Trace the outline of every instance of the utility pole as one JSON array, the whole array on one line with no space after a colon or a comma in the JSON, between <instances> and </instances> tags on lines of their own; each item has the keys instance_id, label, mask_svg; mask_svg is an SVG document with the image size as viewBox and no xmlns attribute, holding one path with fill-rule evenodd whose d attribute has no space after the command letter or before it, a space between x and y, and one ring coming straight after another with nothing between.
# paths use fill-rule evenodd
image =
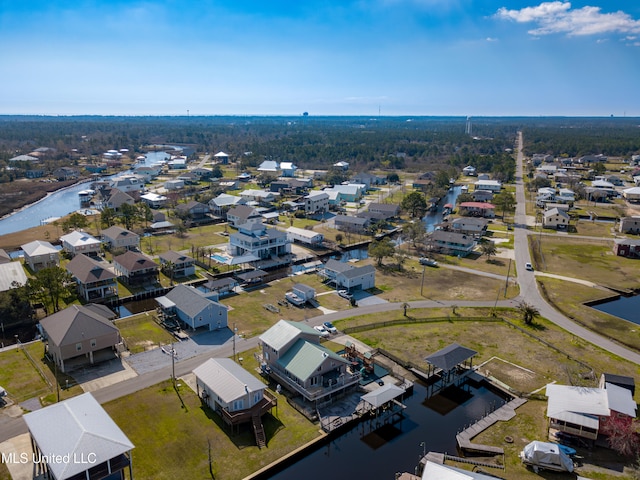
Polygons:
<instances>
[{"instance_id":1,"label":"utility pole","mask_svg":"<svg viewBox=\"0 0 640 480\"><path fill-rule=\"evenodd\" d=\"M233 336L233 358L235 362L236 360L236 339L237 329L236 324L234 321Z\"/></svg>"},{"instance_id":2,"label":"utility pole","mask_svg":"<svg viewBox=\"0 0 640 480\"><path fill-rule=\"evenodd\" d=\"M505 291L504 296L506 299L508 286L510 272L511 262L513 260L509 259L508 269L505 286Z\"/></svg>"},{"instance_id":3,"label":"utility pole","mask_svg":"<svg viewBox=\"0 0 640 480\"><path fill-rule=\"evenodd\" d=\"M425 275L426 265L423 266L422 278L421 285L421 289L420 294L422 298L423 295L423 290Z\"/></svg>"},{"instance_id":4,"label":"utility pole","mask_svg":"<svg viewBox=\"0 0 640 480\"><path fill-rule=\"evenodd\" d=\"M175 388L176 381L175 380L175 354L174 345L172 341L171 346L170 354L172 359L172 381Z\"/></svg>"}]
</instances>

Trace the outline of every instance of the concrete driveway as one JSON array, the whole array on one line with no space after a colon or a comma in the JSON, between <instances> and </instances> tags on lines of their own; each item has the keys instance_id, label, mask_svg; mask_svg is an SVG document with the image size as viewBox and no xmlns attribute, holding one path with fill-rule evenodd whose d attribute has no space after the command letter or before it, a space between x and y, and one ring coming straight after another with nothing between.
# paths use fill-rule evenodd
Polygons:
<instances>
[{"instance_id":1,"label":"concrete driveway","mask_svg":"<svg viewBox=\"0 0 640 480\"><path fill-rule=\"evenodd\" d=\"M356 291L352 293L356 301L358 306L366 306L384 304L389 302L384 299L365 291Z\"/></svg>"}]
</instances>

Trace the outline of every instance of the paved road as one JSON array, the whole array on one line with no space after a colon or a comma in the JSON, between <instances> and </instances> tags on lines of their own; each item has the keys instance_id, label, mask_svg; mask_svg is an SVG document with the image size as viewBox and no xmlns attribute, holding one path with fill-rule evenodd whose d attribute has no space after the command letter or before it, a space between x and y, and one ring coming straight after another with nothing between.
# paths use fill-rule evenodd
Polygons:
<instances>
[{"instance_id":1,"label":"paved road","mask_svg":"<svg viewBox=\"0 0 640 480\"><path fill-rule=\"evenodd\" d=\"M583 327L561 314L548 304L539 291L534 272L527 271L524 264L531 261L527 237L529 233L526 226L525 201L525 191L523 179L523 168L522 133L518 132L516 178L516 197L517 203L515 217L514 246L520 292L520 297L538 309L541 315L571 333L599 347L634 363L640 364L640 354L624 347Z\"/></svg>"}]
</instances>

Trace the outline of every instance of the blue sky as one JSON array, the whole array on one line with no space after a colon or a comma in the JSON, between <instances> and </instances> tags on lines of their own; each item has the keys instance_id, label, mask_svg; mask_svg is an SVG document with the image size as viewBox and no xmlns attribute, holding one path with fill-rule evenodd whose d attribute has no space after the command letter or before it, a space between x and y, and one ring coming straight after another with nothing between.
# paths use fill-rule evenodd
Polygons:
<instances>
[{"instance_id":1,"label":"blue sky","mask_svg":"<svg viewBox=\"0 0 640 480\"><path fill-rule=\"evenodd\" d=\"M265 114L356 115L591 115L640 116L640 2L630 0L540 1L474 0L259 0L109 0L39 1L0 0L0 114L187 115Z\"/></svg>"}]
</instances>

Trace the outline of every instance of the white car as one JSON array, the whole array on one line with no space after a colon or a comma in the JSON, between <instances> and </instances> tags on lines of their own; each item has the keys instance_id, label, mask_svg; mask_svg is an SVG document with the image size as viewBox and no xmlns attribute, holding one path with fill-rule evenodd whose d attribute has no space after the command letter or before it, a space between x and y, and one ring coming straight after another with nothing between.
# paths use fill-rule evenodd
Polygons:
<instances>
[{"instance_id":1,"label":"white car","mask_svg":"<svg viewBox=\"0 0 640 480\"><path fill-rule=\"evenodd\" d=\"M322 337L328 337L330 336L330 332L322 325L312 327L316 330L317 330Z\"/></svg>"},{"instance_id":2,"label":"white car","mask_svg":"<svg viewBox=\"0 0 640 480\"><path fill-rule=\"evenodd\" d=\"M534 270L532 264L528 262L526 263L525 264L525 269L529 271L533 271Z\"/></svg>"},{"instance_id":3,"label":"white car","mask_svg":"<svg viewBox=\"0 0 640 480\"><path fill-rule=\"evenodd\" d=\"M337 333L338 331L336 327L330 322L324 322L323 325L326 330L330 333Z\"/></svg>"},{"instance_id":4,"label":"white car","mask_svg":"<svg viewBox=\"0 0 640 480\"><path fill-rule=\"evenodd\" d=\"M343 298L350 300L351 300L352 296L346 289L342 289L338 291L338 295Z\"/></svg>"}]
</instances>

